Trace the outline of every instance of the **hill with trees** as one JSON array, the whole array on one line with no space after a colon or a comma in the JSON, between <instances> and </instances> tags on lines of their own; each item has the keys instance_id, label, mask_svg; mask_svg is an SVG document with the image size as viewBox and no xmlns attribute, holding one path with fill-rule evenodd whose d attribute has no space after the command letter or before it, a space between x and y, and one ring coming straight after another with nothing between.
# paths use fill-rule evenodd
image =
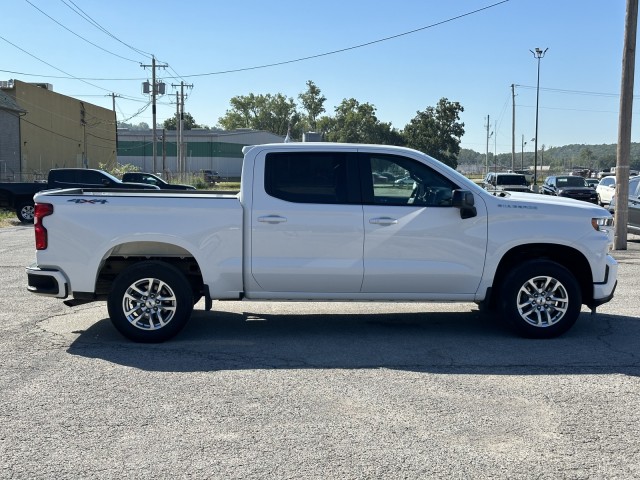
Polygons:
<instances>
[{"instance_id":1,"label":"hill with trees","mask_svg":"<svg viewBox=\"0 0 640 480\"><path fill-rule=\"evenodd\" d=\"M550 171L555 172L569 171L575 167L580 166L596 171L600 171L615 166L617 144L590 145L584 144L571 144L563 146L546 148L543 144L538 151L538 164L542 166L548 166ZM459 164L469 171L484 171L485 161L485 154L468 149L461 149L458 159ZM490 169L496 168L500 170L511 169L512 153L503 153L496 156L490 151L487 158ZM516 151L515 162L516 169L520 169L523 165L525 169L534 165L534 152L530 151L523 154ZM630 164L632 170L640 170L640 143L631 143Z\"/></svg>"}]
</instances>

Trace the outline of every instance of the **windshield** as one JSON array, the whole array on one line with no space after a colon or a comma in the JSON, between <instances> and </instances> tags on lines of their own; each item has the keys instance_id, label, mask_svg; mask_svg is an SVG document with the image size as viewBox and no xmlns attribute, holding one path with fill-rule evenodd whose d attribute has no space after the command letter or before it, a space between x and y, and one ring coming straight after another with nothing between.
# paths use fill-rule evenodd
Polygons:
<instances>
[{"instance_id":1,"label":"windshield","mask_svg":"<svg viewBox=\"0 0 640 480\"><path fill-rule=\"evenodd\" d=\"M498 175L496 181L496 185L518 185L527 186L526 178L521 175L513 174L515 175Z\"/></svg>"},{"instance_id":2,"label":"windshield","mask_svg":"<svg viewBox=\"0 0 640 480\"><path fill-rule=\"evenodd\" d=\"M577 176L568 176L564 177L557 177L557 187L568 187L566 186L575 187L585 187L586 185L584 178Z\"/></svg>"}]
</instances>

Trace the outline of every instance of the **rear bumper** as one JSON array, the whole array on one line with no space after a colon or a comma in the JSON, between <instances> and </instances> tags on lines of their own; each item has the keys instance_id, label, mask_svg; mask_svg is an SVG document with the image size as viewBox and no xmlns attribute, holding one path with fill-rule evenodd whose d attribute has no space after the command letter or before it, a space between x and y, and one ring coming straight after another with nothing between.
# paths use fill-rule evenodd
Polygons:
<instances>
[{"instance_id":1,"label":"rear bumper","mask_svg":"<svg viewBox=\"0 0 640 480\"><path fill-rule=\"evenodd\" d=\"M610 301L613 297L617 282L618 263L616 261L611 255L607 255L607 260L605 277L604 282L594 283L593 290L593 300L588 306L592 308L601 305Z\"/></svg>"},{"instance_id":2,"label":"rear bumper","mask_svg":"<svg viewBox=\"0 0 640 480\"><path fill-rule=\"evenodd\" d=\"M35 264L26 267L26 271L28 282L27 290L36 294L58 298L66 298L69 294L69 283L65 276L61 271L54 269L39 268Z\"/></svg>"}]
</instances>

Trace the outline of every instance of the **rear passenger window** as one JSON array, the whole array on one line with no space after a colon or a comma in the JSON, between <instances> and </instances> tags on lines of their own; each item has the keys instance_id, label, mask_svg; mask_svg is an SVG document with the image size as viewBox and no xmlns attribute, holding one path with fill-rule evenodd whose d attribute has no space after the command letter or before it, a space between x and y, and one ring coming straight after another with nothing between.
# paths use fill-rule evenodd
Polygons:
<instances>
[{"instance_id":1,"label":"rear passenger window","mask_svg":"<svg viewBox=\"0 0 640 480\"><path fill-rule=\"evenodd\" d=\"M337 204L348 203L347 180L347 154L338 152L288 152L286 153L270 153L266 155L265 172L265 190L270 196L291 202L304 203Z\"/></svg>"}]
</instances>

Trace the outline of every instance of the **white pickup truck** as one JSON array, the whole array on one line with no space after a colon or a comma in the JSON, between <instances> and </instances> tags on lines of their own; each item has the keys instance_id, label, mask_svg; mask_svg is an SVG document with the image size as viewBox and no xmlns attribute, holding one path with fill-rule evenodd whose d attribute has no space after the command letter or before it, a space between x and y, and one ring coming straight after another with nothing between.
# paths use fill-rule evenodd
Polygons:
<instances>
[{"instance_id":1,"label":"white pickup truck","mask_svg":"<svg viewBox=\"0 0 640 480\"><path fill-rule=\"evenodd\" d=\"M612 217L605 209L585 202L530 193L503 192L494 196L439 161L412 149L384 146L317 143L288 143L245 147L241 186L237 196L196 191L154 191L126 192L77 189L41 192L35 195L36 263L27 267L28 289L34 293L65 299L67 305L106 299L110 319L120 332L134 341L159 342L175 336L189 319L194 305L203 297L206 310L211 308L213 300L240 300L477 302L483 309L498 310L520 335L544 339L565 333L576 322L583 304L593 309L614 297L618 265L609 252L613 242Z\"/></svg>"}]
</instances>

